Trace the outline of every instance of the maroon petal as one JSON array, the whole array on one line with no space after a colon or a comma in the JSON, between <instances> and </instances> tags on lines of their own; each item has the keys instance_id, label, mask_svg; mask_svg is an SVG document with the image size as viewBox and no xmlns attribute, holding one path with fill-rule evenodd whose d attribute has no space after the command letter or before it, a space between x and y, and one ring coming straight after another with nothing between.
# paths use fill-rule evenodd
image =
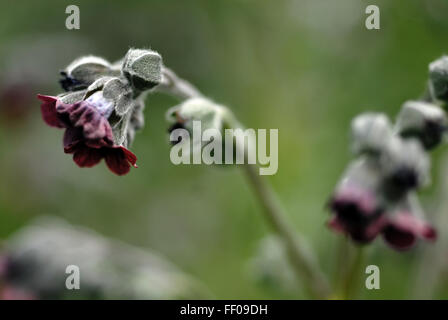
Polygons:
<instances>
[{"instance_id":1,"label":"maroon petal","mask_svg":"<svg viewBox=\"0 0 448 320\"><path fill-rule=\"evenodd\" d=\"M85 118L79 119L83 121L81 121L84 132L86 139L94 140L101 139L108 142L108 144L113 145L113 135L112 130L109 123L108 123L107 119L100 115L97 111L93 111L91 121L86 120L89 118Z\"/></svg>"},{"instance_id":2,"label":"maroon petal","mask_svg":"<svg viewBox=\"0 0 448 320\"><path fill-rule=\"evenodd\" d=\"M369 222L367 225L355 227L351 226L348 231L353 240L359 243L369 243L375 239L383 230L387 223L387 220L383 214L377 218Z\"/></svg>"},{"instance_id":3,"label":"maroon petal","mask_svg":"<svg viewBox=\"0 0 448 320\"><path fill-rule=\"evenodd\" d=\"M112 172L118 175L123 175L127 174L130 170L130 165L122 149L120 148L108 148L106 152L105 159L107 165Z\"/></svg>"},{"instance_id":4,"label":"maroon petal","mask_svg":"<svg viewBox=\"0 0 448 320\"><path fill-rule=\"evenodd\" d=\"M417 218L410 213L406 212L402 212L395 215L393 218L385 228L383 232L383 236L386 242L392 247L398 250L405 250L411 248L415 243L418 238L422 238L434 241L437 237L435 229L426 223Z\"/></svg>"},{"instance_id":5,"label":"maroon petal","mask_svg":"<svg viewBox=\"0 0 448 320\"><path fill-rule=\"evenodd\" d=\"M63 140L64 152L69 154L74 152L81 143L83 139L82 133L82 129L80 128L67 128L64 134Z\"/></svg>"},{"instance_id":6,"label":"maroon petal","mask_svg":"<svg viewBox=\"0 0 448 320\"><path fill-rule=\"evenodd\" d=\"M129 150L121 146L118 148L121 148L123 151L126 158L133 166L133 167L138 168L138 166L136 164L137 159L136 155Z\"/></svg>"},{"instance_id":7,"label":"maroon petal","mask_svg":"<svg viewBox=\"0 0 448 320\"><path fill-rule=\"evenodd\" d=\"M130 170L130 164L137 168L136 162L138 158L132 152L121 146L116 147L107 149L105 157L106 163L111 171L118 175L122 175L127 174Z\"/></svg>"},{"instance_id":8,"label":"maroon petal","mask_svg":"<svg viewBox=\"0 0 448 320\"><path fill-rule=\"evenodd\" d=\"M377 214L379 209L376 197L372 192L361 187L346 186L336 191L330 202L330 206L333 212L337 213L341 219L356 222L360 220L373 218Z\"/></svg>"},{"instance_id":9,"label":"maroon petal","mask_svg":"<svg viewBox=\"0 0 448 320\"><path fill-rule=\"evenodd\" d=\"M80 167L92 167L99 163L101 160L103 156L103 154L102 150L89 148L84 146L85 147L78 148L75 152L73 158L74 162Z\"/></svg>"},{"instance_id":10,"label":"maroon petal","mask_svg":"<svg viewBox=\"0 0 448 320\"><path fill-rule=\"evenodd\" d=\"M327 224L330 229L336 232L346 234L350 236L354 241L363 244L368 243L374 240L381 232L387 223L386 218L382 215L372 220L367 223L353 224L347 224L346 222L336 215L334 215Z\"/></svg>"},{"instance_id":11,"label":"maroon petal","mask_svg":"<svg viewBox=\"0 0 448 320\"><path fill-rule=\"evenodd\" d=\"M66 126L58 119L58 114L56 110L56 105L57 101L58 101L56 97L43 95L38 94L37 97L43 102L41 105L41 111L43 119L49 126L60 128L64 128Z\"/></svg>"},{"instance_id":12,"label":"maroon petal","mask_svg":"<svg viewBox=\"0 0 448 320\"><path fill-rule=\"evenodd\" d=\"M89 141L89 146L93 148L100 148L104 146L113 146L113 133L108 120L104 117L91 105L87 102L83 101L72 104L68 104L58 103L56 107L59 117L68 123L68 126L78 127L82 128L84 138Z\"/></svg>"}]
</instances>

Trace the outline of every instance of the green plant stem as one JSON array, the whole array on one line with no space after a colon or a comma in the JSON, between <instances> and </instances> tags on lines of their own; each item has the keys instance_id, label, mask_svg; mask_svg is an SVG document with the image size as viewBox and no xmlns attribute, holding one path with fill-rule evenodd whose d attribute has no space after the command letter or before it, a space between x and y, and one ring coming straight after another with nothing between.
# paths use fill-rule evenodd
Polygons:
<instances>
[{"instance_id":1,"label":"green plant stem","mask_svg":"<svg viewBox=\"0 0 448 320\"><path fill-rule=\"evenodd\" d=\"M350 258L345 261L348 262L348 266L346 266L345 270L342 274L342 281L340 281L341 286L340 293L340 299L356 299L359 291L360 285L361 276L364 263L365 250L361 247L355 247L346 240L343 245L347 251L351 251Z\"/></svg>"},{"instance_id":2,"label":"green plant stem","mask_svg":"<svg viewBox=\"0 0 448 320\"><path fill-rule=\"evenodd\" d=\"M446 214L448 209L448 179L448 153L443 155L440 164L438 172L439 181L438 194L435 196L434 203L436 203L432 219L438 228L438 238L436 243L426 246L420 252L419 259L416 260L417 264L414 279L414 286L411 299L432 299L442 285L441 279L448 265L448 260L444 253L448 251L448 215Z\"/></svg>"},{"instance_id":3,"label":"green plant stem","mask_svg":"<svg viewBox=\"0 0 448 320\"><path fill-rule=\"evenodd\" d=\"M284 242L290 259L295 271L299 278L304 281L309 292L313 297L323 299L329 298L330 290L326 277L320 270L320 268L311 250L305 245L305 241L299 235L292 227L292 224L288 222L287 217L274 192L266 180L258 174L258 165L246 164L242 166L255 193L261 205L264 209L265 215L268 220ZM163 72L162 83L154 91L163 92L182 100L190 98L203 97L202 93L187 81L179 77L170 69L164 67ZM227 109L226 116L225 127L230 128L240 128L241 126L231 111ZM236 142L236 148L241 147ZM248 152L242 152L246 157ZM245 163L248 163L246 158Z\"/></svg>"},{"instance_id":4,"label":"green plant stem","mask_svg":"<svg viewBox=\"0 0 448 320\"><path fill-rule=\"evenodd\" d=\"M244 164L243 168L247 176L250 183L253 188L258 199L264 210L266 218L285 243L289 257L298 277L304 281L310 294L316 298L324 299L328 298L330 292L327 280L321 271L310 249L305 245L304 241L292 227L292 225L288 222L285 214L274 192L264 178L259 175L257 165Z\"/></svg>"}]
</instances>

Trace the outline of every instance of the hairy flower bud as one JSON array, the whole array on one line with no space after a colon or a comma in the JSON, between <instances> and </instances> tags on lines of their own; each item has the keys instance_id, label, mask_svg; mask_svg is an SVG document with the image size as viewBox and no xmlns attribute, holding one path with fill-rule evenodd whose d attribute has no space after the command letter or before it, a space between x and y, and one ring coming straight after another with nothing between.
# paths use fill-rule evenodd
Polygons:
<instances>
[{"instance_id":1,"label":"hairy flower bud","mask_svg":"<svg viewBox=\"0 0 448 320\"><path fill-rule=\"evenodd\" d=\"M384 147L384 142L389 140L392 135L392 131L390 121L384 114L374 113L366 113L358 116L352 121L353 152L356 154L366 153L371 154L380 154Z\"/></svg>"},{"instance_id":2,"label":"hairy flower bud","mask_svg":"<svg viewBox=\"0 0 448 320\"><path fill-rule=\"evenodd\" d=\"M192 134L194 121L200 121L202 131L209 129L215 129L221 132L224 128L224 123L228 113L226 108L211 101L205 98L194 98L187 100L181 104L168 110L166 116L168 121L172 126L173 129L179 128L183 128L187 130Z\"/></svg>"},{"instance_id":3,"label":"hairy flower bud","mask_svg":"<svg viewBox=\"0 0 448 320\"><path fill-rule=\"evenodd\" d=\"M201 157L205 163L222 163L226 161L226 156L236 157L236 146L239 137L235 136L234 143L227 144L223 138L225 135L224 129L228 126L233 118L228 109L205 98L190 98L181 104L168 110L166 116L168 121L171 125L169 129L170 137L169 135L170 142L174 145L178 145L171 150L177 151L182 150L182 156L185 159L193 155L193 161L200 164ZM251 139L248 143L253 143Z\"/></svg>"},{"instance_id":4,"label":"hairy flower bud","mask_svg":"<svg viewBox=\"0 0 448 320\"><path fill-rule=\"evenodd\" d=\"M443 56L437 60L433 62L429 65L429 69L430 89L435 98L447 102L448 100L448 56Z\"/></svg>"},{"instance_id":5,"label":"hairy flower bud","mask_svg":"<svg viewBox=\"0 0 448 320\"><path fill-rule=\"evenodd\" d=\"M82 89L86 89L90 85L97 79L106 75L113 75L114 73L111 68L109 62L102 58L94 56L86 56L75 60L64 70L60 72L63 78L60 83L64 90L69 91L74 91Z\"/></svg>"},{"instance_id":6,"label":"hairy flower bud","mask_svg":"<svg viewBox=\"0 0 448 320\"><path fill-rule=\"evenodd\" d=\"M384 208L378 188L380 181L379 168L376 162L367 158L362 158L351 163L341 179L330 201L330 208L334 214L329 223L329 227L333 230L349 234L354 241L362 243L366 243L372 241L381 230L383 223L382 215Z\"/></svg>"},{"instance_id":7,"label":"hairy flower bud","mask_svg":"<svg viewBox=\"0 0 448 320\"><path fill-rule=\"evenodd\" d=\"M430 163L428 155L422 147L420 143L414 140L404 140L399 137L395 136L387 142L387 151L383 153L380 160L384 182L385 195L391 199L400 198L408 191L423 186L429 182L429 175Z\"/></svg>"},{"instance_id":8,"label":"hairy flower bud","mask_svg":"<svg viewBox=\"0 0 448 320\"><path fill-rule=\"evenodd\" d=\"M156 52L151 50L137 49L130 49L123 60L122 71L124 75L135 89L139 91L142 91L150 89L160 83L162 79L162 57Z\"/></svg>"},{"instance_id":9,"label":"hairy flower bud","mask_svg":"<svg viewBox=\"0 0 448 320\"><path fill-rule=\"evenodd\" d=\"M435 147L441 142L442 136L446 129L447 121L445 112L438 106L428 103L417 101L409 101L404 104L398 117L396 126L399 133L405 138L412 137L419 140L427 150Z\"/></svg>"}]
</instances>

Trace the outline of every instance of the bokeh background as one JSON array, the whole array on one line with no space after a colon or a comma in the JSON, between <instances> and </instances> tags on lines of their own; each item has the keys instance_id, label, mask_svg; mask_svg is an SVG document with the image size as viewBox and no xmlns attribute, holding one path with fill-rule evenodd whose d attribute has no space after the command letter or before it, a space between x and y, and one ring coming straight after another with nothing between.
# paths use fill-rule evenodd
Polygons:
<instances>
[{"instance_id":1,"label":"bokeh background","mask_svg":"<svg viewBox=\"0 0 448 320\"><path fill-rule=\"evenodd\" d=\"M251 263L261 240L271 233L257 202L239 169L202 166L175 166L169 160L169 147L164 112L178 101L163 95L149 96L146 101L146 127L138 135L131 149L139 158L139 167L124 177L113 176L103 164L90 169L79 169L61 149L62 132L48 127L42 122L36 93L53 94L60 93L58 72L79 55L92 54L114 61L122 57L129 47L150 47L162 54L165 64L193 83L217 102L228 105L246 126L254 128L279 128L279 169L277 174L268 178L277 192L298 232L306 236L317 253L324 271L334 278L340 236L331 233L325 226L328 215L325 204L339 176L350 158L348 129L352 117L364 111L375 110L394 117L405 100L419 97L425 88L428 63L448 51L448 2L444 0L286 0L264 1L248 0L208 1L162 0L140 1L30 1L0 2L0 238L5 239L32 219L41 215L54 215L133 245L157 251L202 282L220 299L254 299L307 298L301 290L286 290L256 276ZM371 247L367 264L377 264L381 270L381 290L359 292L363 298L410 298L415 293L416 273L423 259L430 258L431 246L423 243L410 252L398 253L387 248L379 238ZM441 196L439 167L447 146L442 146L434 154L432 186L423 192L422 197L431 221L438 219L433 214ZM364 27L365 7L374 3L381 8L381 30L368 30ZM65 9L68 4L78 4L81 12L81 30L67 30ZM448 298L448 289L442 268L435 298ZM438 244L437 255L448 258L448 248ZM441 232L441 245L448 234Z\"/></svg>"}]
</instances>

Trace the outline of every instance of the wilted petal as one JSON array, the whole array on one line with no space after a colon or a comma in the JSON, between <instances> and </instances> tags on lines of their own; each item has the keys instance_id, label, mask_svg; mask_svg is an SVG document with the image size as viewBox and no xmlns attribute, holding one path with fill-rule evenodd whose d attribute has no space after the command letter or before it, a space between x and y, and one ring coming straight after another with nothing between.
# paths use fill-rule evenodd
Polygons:
<instances>
[{"instance_id":1,"label":"wilted petal","mask_svg":"<svg viewBox=\"0 0 448 320\"><path fill-rule=\"evenodd\" d=\"M57 113L56 109L57 97L42 95L38 94L37 97L43 102L41 105L41 111L43 119L49 126L60 128L64 128L65 126L60 120Z\"/></svg>"}]
</instances>

